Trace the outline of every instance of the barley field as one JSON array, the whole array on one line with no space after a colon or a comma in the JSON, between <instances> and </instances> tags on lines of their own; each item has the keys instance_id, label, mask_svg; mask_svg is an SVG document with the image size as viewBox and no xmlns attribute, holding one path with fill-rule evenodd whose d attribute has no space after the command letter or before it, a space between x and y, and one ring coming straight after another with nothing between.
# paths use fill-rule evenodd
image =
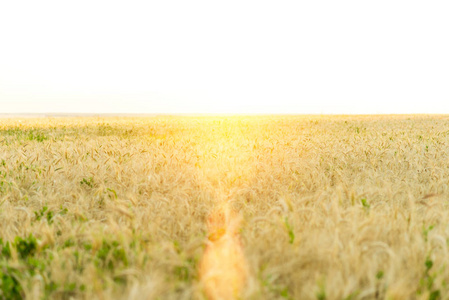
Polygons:
<instances>
[{"instance_id":1,"label":"barley field","mask_svg":"<svg viewBox=\"0 0 449 300\"><path fill-rule=\"evenodd\" d=\"M0 119L0 299L366 299L449 299L449 116L398 115L394 116L187 116L58 118L18 118Z\"/></svg>"}]
</instances>

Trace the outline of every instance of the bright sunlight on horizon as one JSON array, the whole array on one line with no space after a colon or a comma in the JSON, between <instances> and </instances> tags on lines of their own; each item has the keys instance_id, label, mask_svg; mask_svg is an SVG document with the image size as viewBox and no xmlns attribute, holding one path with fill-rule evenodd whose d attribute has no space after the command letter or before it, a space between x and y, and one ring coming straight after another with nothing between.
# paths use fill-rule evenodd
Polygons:
<instances>
[{"instance_id":1,"label":"bright sunlight on horizon","mask_svg":"<svg viewBox=\"0 0 449 300\"><path fill-rule=\"evenodd\" d=\"M83 113L390 113L449 113L449 42L447 38L449 5L446 1L127 1L44 1L1 1L0 9L0 113L78 112Z\"/></svg>"}]
</instances>

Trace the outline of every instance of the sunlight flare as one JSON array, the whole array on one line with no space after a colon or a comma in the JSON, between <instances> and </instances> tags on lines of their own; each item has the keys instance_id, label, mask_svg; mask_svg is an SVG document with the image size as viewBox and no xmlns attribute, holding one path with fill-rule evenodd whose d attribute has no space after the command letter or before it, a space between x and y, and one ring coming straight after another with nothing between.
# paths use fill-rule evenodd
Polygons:
<instances>
[{"instance_id":1,"label":"sunlight flare","mask_svg":"<svg viewBox=\"0 0 449 300\"><path fill-rule=\"evenodd\" d=\"M223 204L213 211L207 220L209 233L206 249L200 267L200 274L202 283L207 297L212 300L225 299L235 299L239 297L248 279L248 268L240 239L239 233L241 218L236 212L232 211L228 204Z\"/></svg>"}]
</instances>

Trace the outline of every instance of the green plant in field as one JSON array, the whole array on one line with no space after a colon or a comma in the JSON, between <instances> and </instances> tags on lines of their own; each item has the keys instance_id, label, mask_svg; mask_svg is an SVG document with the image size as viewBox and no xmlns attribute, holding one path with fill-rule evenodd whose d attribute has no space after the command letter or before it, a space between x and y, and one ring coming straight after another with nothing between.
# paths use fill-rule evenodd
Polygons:
<instances>
[{"instance_id":1,"label":"green plant in field","mask_svg":"<svg viewBox=\"0 0 449 300\"><path fill-rule=\"evenodd\" d=\"M37 240L31 233L27 238L22 238L17 236L14 241L14 245L20 257L20 258L24 259L28 257L33 256L36 252L38 247Z\"/></svg>"},{"instance_id":2,"label":"green plant in field","mask_svg":"<svg viewBox=\"0 0 449 300\"><path fill-rule=\"evenodd\" d=\"M46 219L49 224L51 224L53 223L53 219L56 214L63 215L67 214L68 210L67 208L62 208L62 205L59 212L55 212L51 210L49 210L48 206L43 206L41 210L37 211L34 212L36 222L37 221L39 221L43 219Z\"/></svg>"},{"instance_id":3,"label":"green plant in field","mask_svg":"<svg viewBox=\"0 0 449 300\"><path fill-rule=\"evenodd\" d=\"M48 223L51 225L54 214L52 211L49 211L47 206L44 206L40 211L36 211L34 212L36 221L40 221L40 220L45 217Z\"/></svg>"},{"instance_id":4,"label":"green plant in field","mask_svg":"<svg viewBox=\"0 0 449 300\"><path fill-rule=\"evenodd\" d=\"M10 128L5 130L1 130L0 133L2 135L12 136L19 140L25 140L41 142L42 142L49 139L48 138L42 131L34 129L23 130L19 128Z\"/></svg>"},{"instance_id":5,"label":"green plant in field","mask_svg":"<svg viewBox=\"0 0 449 300\"><path fill-rule=\"evenodd\" d=\"M292 244L293 244L294 240L295 240L295 236L293 228L293 226L289 223L288 218L289 217L285 217L284 219L284 223L288 233L289 237L289 243Z\"/></svg>"},{"instance_id":6,"label":"green plant in field","mask_svg":"<svg viewBox=\"0 0 449 300\"><path fill-rule=\"evenodd\" d=\"M195 258L191 257L191 258L184 259L183 263L174 267L174 273L177 278L181 281L191 283L195 280L197 279L196 269L197 267L197 261Z\"/></svg>"},{"instance_id":7,"label":"green plant in field","mask_svg":"<svg viewBox=\"0 0 449 300\"><path fill-rule=\"evenodd\" d=\"M37 240L31 233L29 236L24 238L17 236L12 244L8 242L4 243L0 238L1 257L0 255L0 299L23 299L23 290L20 283L21 278L28 273L31 275L35 275L35 270L43 270L45 262L35 258L34 257L37 251ZM11 257L11 247L14 247L20 259L20 263L23 267L13 267L9 264L9 260Z\"/></svg>"},{"instance_id":8,"label":"green plant in field","mask_svg":"<svg viewBox=\"0 0 449 300\"><path fill-rule=\"evenodd\" d=\"M186 266L175 266L174 271L175 274L178 279L182 281L189 281L190 277L190 269Z\"/></svg>"},{"instance_id":9,"label":"green plant in field","mask_svg":"<svg viewBox=\"0 0 449 300\"><path fill-rule=\"evenodd\" d=\"M435 226L433 225L431 225L427 227L423 226L422 234L423 234L425 242L426 241L428 240L428 236L429 232L433 230Z\"/></svg>"},{"instance_id":10,"label":"green plant in field","mask_svg":"<svg viewBox=\"0 0 449 300\"><path fill-rule=\"evenodd\" d=\"M356 291L352 292L347 296L342 299L344 300L352 300L357 299L357 297L360 293L359 291Z\"/></svg>"},{"instance_id":11,"label":"green plant in field","mask_svg":"<svg viewBox=\"0 0 449 300\"><path fill-rule=\"evenodd\" d=\"M376 275L376 279L381 280L384 276L384 272L381 270L377 272Z\"/></svg>"},{"instance_id":12,"label":"green plant in field","mask_svg":"<svg viewBox=\"0 0 449 300\"><path fill-rule=\"evenodd\" d=\"M431 259L430 257L427 257L424 263L425 267L425 271L424 276L420 281L420 287L418 288L417 293L419 295L423 293L426 289L429 293L429 300L436 300L441 299L441 292L439 289L435 289L434 286L435 280L437 276L436 272L432 273L430 272L434 265L434 263Z\"/></svg>"},{"instance_id":13,"label":"green plant in field","mask_svg":"<svg viewBox=\"0 0 449 300\"><path fill-rule=\"evenodd\" d=\"M8 242L5 243L0 239L0 299L23 299L24 295L23 289L21 283L25 278L32 277L38 274L45 274L48 266L48 262L52 260L52 256L40 256L37 251L38 245L38 240L31 234L24 238L17 236L12 244ZM45 298L49 297L56 291L65 297L74 296L78 285L74 283L66 283L62 290L60 284L53 280L45 280L43 290ZM9 260L11 257L11 247L14 247L19 257L19 261L12 264ZM80 289L83 288L81 284Z\"/></svg>"},{"instance_id":14,"label":"green plant in field","mask_svg":"<svg viewBox=\"0 0 449 300\"><path fill-rule=\"evenodd\" d=\"M5 300L16 300L23 299L23 290L18 279L19 275L18 271L10 267L6 266L0 266L0 299Z\"/></svg>"},{"instance_id":15,"label":"green plant in field","mask_svg":"<svg viewBox=\"0 0 449 300\"><path fill-rule=\"evenodd\" d=\"M113 199L117 199L118 198L117 193L114 189L108 188L107 187L107 191L111 193L113 195Z\"/></svg>"},{"instance_id":16,"label":"green plant in field","mask_svg":"<svg viewBox=\"0 0 449 300\"><path fill-rule=\"evenodd\" d=\"M260 280L263 287L264 287L274 296L289 300L293 299L290 294L288 287L283 286L275 283L274 281L275 279L272 275L268 274L267 276L262 276L262 274L259 275L259 280Z\"/></svg>"},{"instance_id":17,"label":"green plant in field","mask_svg":"<svg viewBox=\"0 0 449 300\"><path fill-rule=\"evenodd\" d=\"M320 282L318 284L318 291L316 293L316 299L319 300L325 300L327 299L325 283L324 280L320 280Z\"/></svg>"},{"instance_id":18,"label":"green plant in field","mask_svg":"<svg viewBox=\"0 0 449 300\"><path fill-rule=\"evenodd\" d=\"M39 132L34 132L32 131L28 134L27 139L31 141L33 141L34 140L38 142L42 142L49 139L48 138L48 137L43 134Z\"/></svg>"},{"instance_id":19,"label":"green plant in field","mask_svg":"<svg viewBox=\"0 0 449 300\"><path fill-rule=\"evenodd\" d=\"M370 206L370 205L367 200L366 198L362 198L361 201L362 206L366 209L369 210Z\"/></svg>"},{"instance_id":20,"label":"green plant in field","mask_svg":"<svg viewBox=\"0 0 449 300\"><path fill-rule=\"evenodd\" d=\"M109 242L104 240L100 248L96 254L96 263L97 267L101 268L105 268L111 271L116 268L123 266L127 267L128 263L128 259L125 250L119 242L115 241Z\"/></svg>"},{"instance_id":21,"label":"green plant in field","mask_svg":"<svg viewBox=\"0 0 449 300\"><path fill-rule=\"evenodd\" d=\"M93 177L89 177L87 178L83 178L80 182L81 185L85 185L91 188L92 188L94 184Z\"/></svg>"},{"instance_id":22,"label":"green plant in field","mask_svg":"<svg viewBox=\"0 0 449 300\"><path fill-rule=\"evenodd\" d=\"M0 255L1 253L0 259L3 258L9 259L11 256L11 247L9 241L5 243L4 243L2 239L0 237L0 248L1 250Z\"/></svg>"}]
</instances>

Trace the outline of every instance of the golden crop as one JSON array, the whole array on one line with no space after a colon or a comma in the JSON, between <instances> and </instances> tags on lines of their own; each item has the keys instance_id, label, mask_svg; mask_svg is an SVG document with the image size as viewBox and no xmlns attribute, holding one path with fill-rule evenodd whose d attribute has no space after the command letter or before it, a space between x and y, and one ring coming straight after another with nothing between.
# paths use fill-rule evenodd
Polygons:
<instances>
[{"instance_id":1,"label":"golden crop","mask_svg":"<svg viewBox=\"0 0 449 300\"><path fill-rule=\"evenodd\" d=\"M405 116L280 116L224 117L82 118L0 119L0 299L212 299L449 299L449 293L449 147L449 116Z\"/></svg>"}]
</instances>

